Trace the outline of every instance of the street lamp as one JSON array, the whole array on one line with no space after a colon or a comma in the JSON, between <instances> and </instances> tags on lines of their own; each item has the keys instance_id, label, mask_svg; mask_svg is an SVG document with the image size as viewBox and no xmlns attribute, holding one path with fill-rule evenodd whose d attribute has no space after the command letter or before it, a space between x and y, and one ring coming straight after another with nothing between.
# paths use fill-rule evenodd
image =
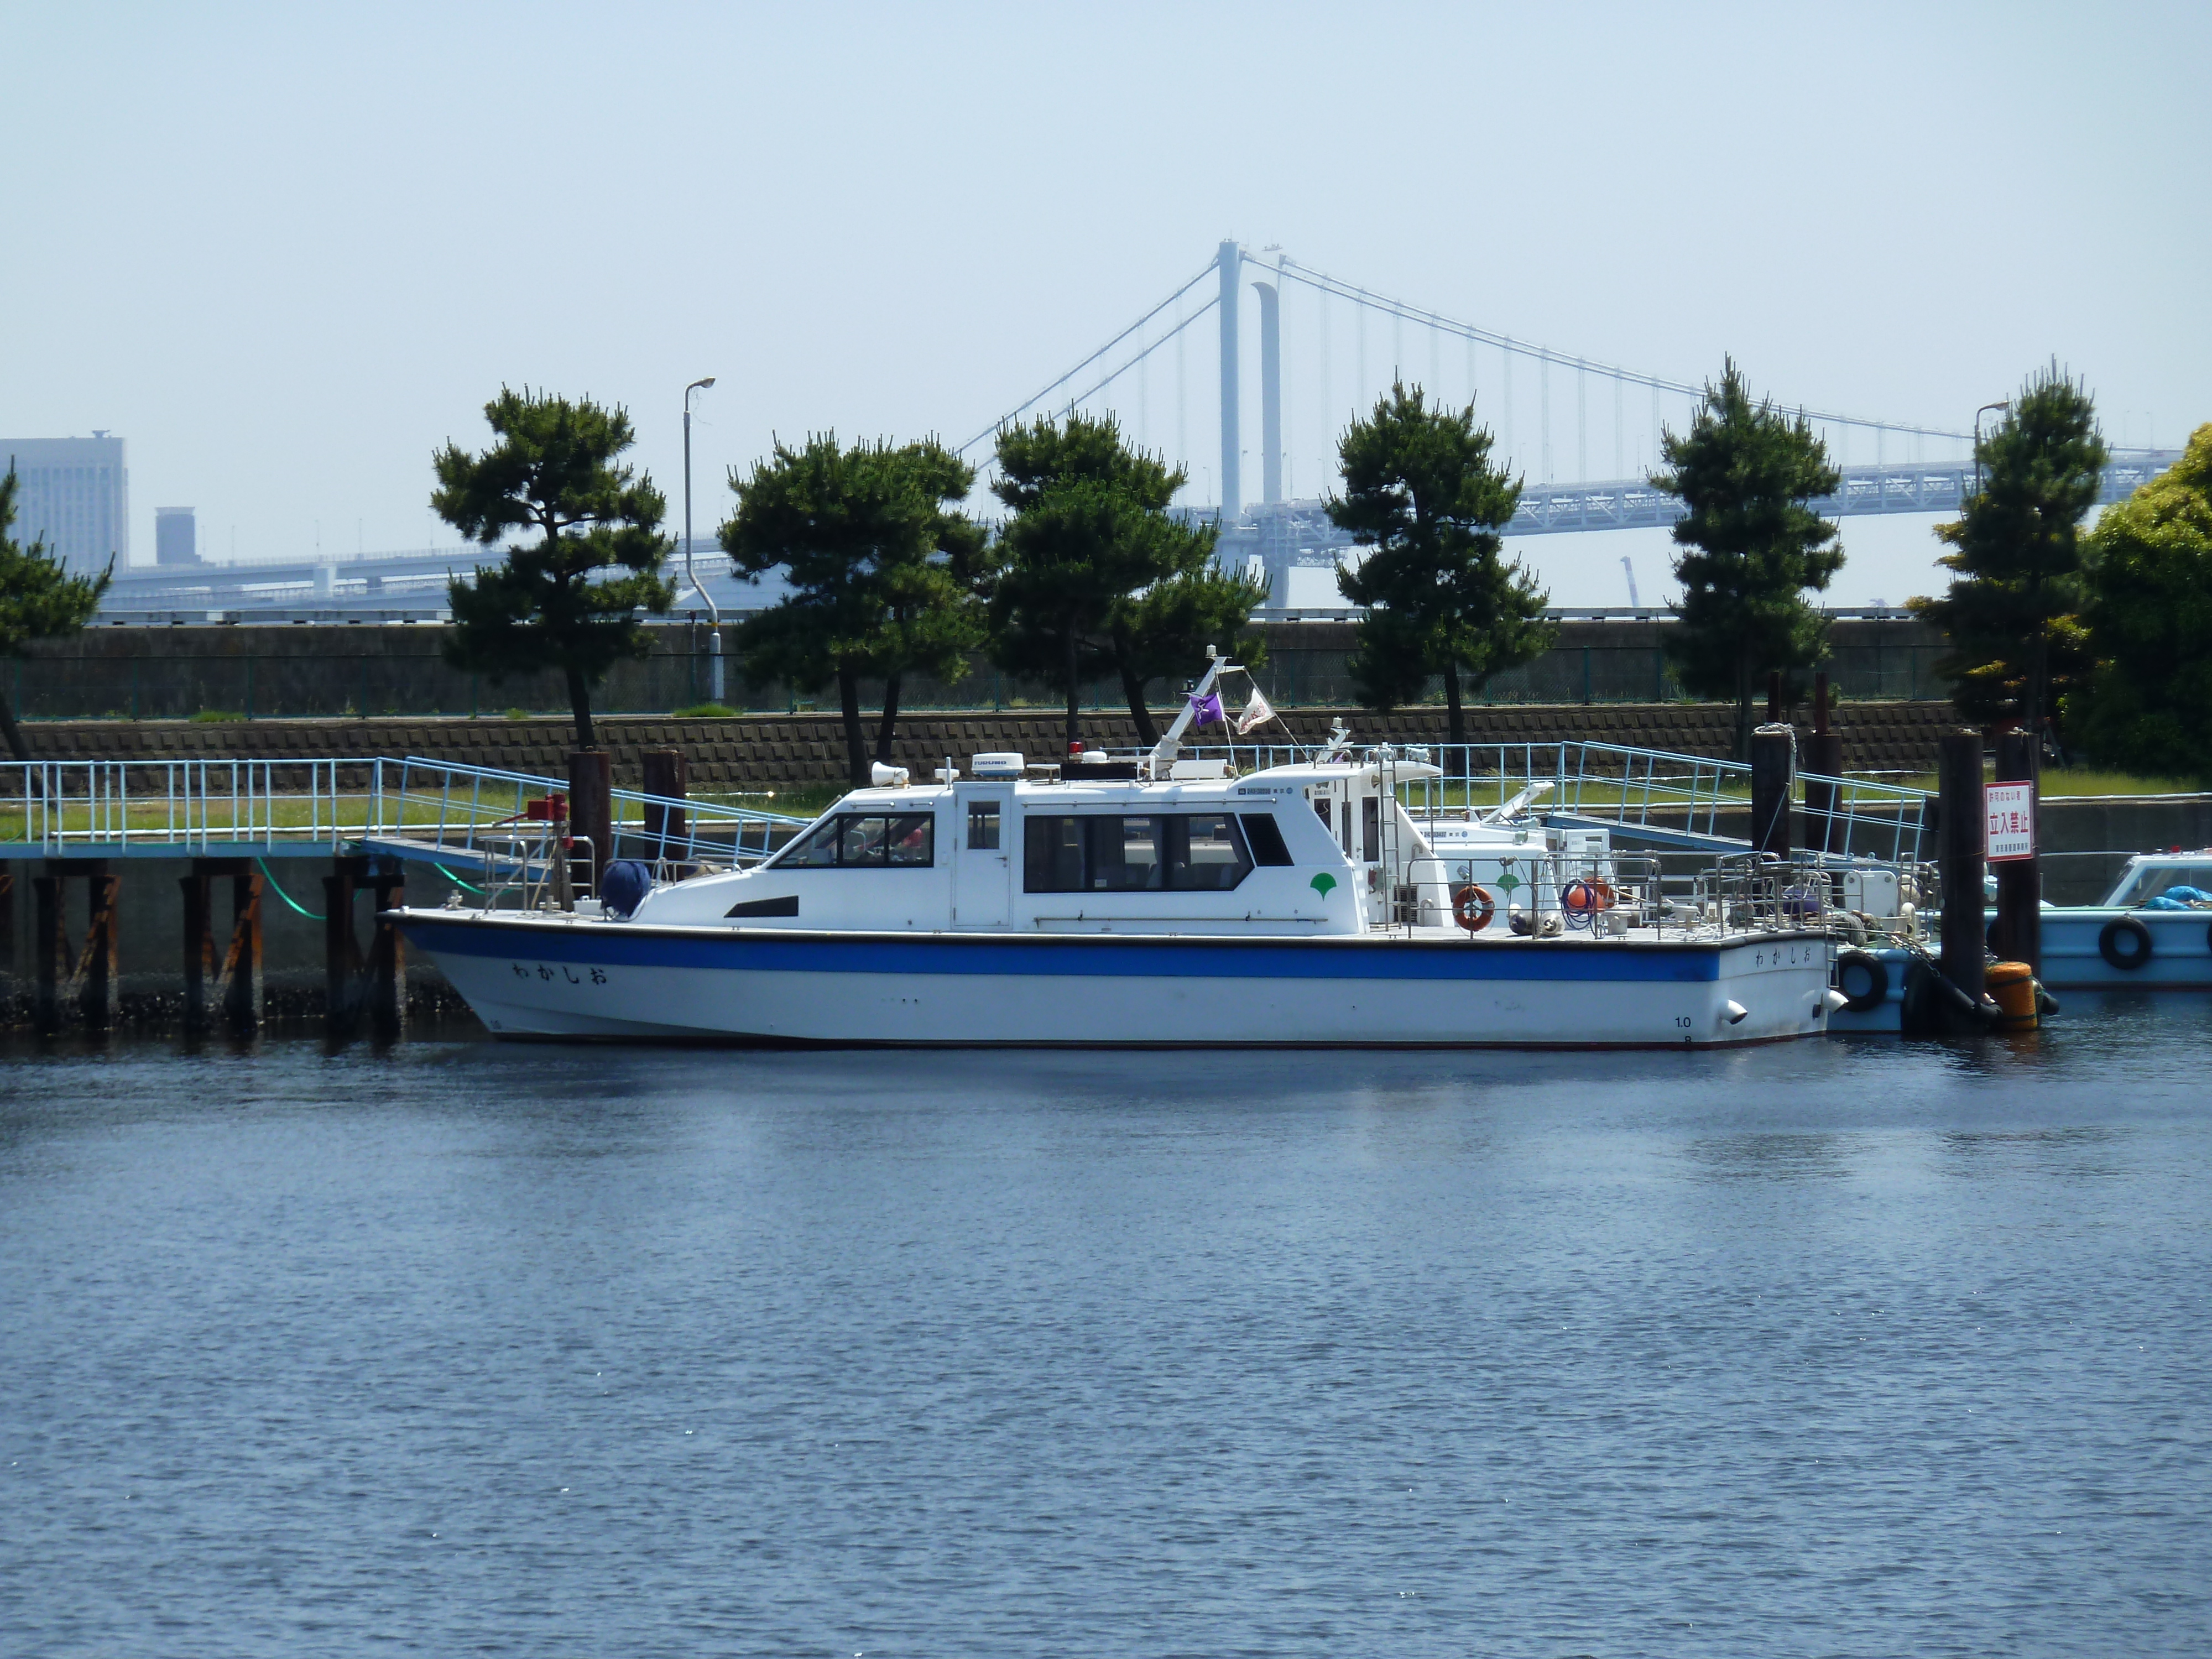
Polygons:
<instances>
[{"instance_id":1,"label":"street lamp","mask_svg":"<svg viewBox=\"0 0 2212 1659\"><path fill-rule=\"evenodd\" d=\"M1975 495L1978 496L1982 492L1982 471L1980 449L1982 436L1982 416L1993 410L2009 410L2009 401L2001 401L1981 406L1976 412L1974 425Z\"/></svg>"},{"instance_id":2,"label":"street lamp","mask_svg":"<svg viewBox=\"0 0 2212 1659\"><path fill-rule=\"evenodd\" d=\"M714 377L708 376L690 384L684 388L683 420L684 508L684 564L686 580L710 611L710 660L709 701L720 704L725 693L719 610L696 576L693 565L690 437L693 395L715 385Z\"/></svg>"}]
</instances>

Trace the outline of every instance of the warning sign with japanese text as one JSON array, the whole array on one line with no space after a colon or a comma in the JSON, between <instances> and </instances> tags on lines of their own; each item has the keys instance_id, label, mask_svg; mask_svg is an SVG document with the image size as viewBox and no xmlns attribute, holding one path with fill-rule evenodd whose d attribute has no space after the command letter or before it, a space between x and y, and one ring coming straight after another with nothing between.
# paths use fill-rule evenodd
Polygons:
<instances>
[{"instance_id":1,"label":"warning sign with japanese text","mask_svg":"<svg viewBox=\"0 0 2212 1659\"><path fill-rule=\"evenodd\" d=\"M1991 862L2027 860L2035 857L2035 786L2030 781L1990 783L1985 787L1987 857Z\"/></svg>"}]
</instances>

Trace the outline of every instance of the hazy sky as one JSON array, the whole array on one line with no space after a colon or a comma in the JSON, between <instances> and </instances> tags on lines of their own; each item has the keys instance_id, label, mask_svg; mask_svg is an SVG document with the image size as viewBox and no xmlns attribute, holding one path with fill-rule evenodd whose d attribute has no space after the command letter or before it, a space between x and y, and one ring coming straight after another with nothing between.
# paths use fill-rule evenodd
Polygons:
<instances>
[{"instance_id":1,"label":"hazy sky","mask_svg":"<svg viewBox=\"0 0 2212 1659\"><path fill-rule=\"evenodd\" d=\"M211 556L336 550L424 545L432 449L482 440L481 404L505 381L594 396L631 409L647 466L680 509L680 388L712 373L694 444L701 533L725 511L724 476L781 433L968 438L1199 270L1224 236L1522 338L1692 381L1715 373L1725 351L1783 400L1956 428L2054 354L2090 382L2115 441L2172 442L2212 414L2209 6L1597 8L1265 5L161 7L0 1L6 181L0 259L0 435L120 432L131 443L135 554L149 562L156 505L194 504ZM1665 557L1657 535L1533 538L1525 547L1564 603L1620 603L1623 550L1653 598ZM1929 587L1927 520L1845 520L1849 602ZM1297 493L1316 484L1324 420L1296 312L1285 322ZM1183 403L1195 487L1216 471L1210 323L1188 335ZM1172 446L1177 380L1168 353L1147 373L1151 441ZM1370 336L1370 380L1402 349L1426 379L1428 348ZM1587 412L1594 447L1612 471L1610 402ZM1517 431L1531 430L1534 387L1521 377ZM1573 438L1554 386L1554 450Z\"/></svg>"}]
</instances>

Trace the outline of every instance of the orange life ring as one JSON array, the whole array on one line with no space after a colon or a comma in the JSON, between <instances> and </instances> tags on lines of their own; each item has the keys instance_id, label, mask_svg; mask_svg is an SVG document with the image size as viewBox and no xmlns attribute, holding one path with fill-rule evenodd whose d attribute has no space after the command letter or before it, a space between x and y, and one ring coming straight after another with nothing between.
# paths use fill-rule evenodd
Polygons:
<instances>
[{"instance_id":1,"label":"orange life ring","mask_svg":"<svg viewBox=\"0 0 2212 1659\"><path fill-rule=\"evenodd\" d=\"M1455 889L1452 896L1454 917L1460 925L1471 933L1480 932L1489 925L1495 914L1495 902L1492 895L1480 884L1469 884Z\"/></svg>"}]
</instances>

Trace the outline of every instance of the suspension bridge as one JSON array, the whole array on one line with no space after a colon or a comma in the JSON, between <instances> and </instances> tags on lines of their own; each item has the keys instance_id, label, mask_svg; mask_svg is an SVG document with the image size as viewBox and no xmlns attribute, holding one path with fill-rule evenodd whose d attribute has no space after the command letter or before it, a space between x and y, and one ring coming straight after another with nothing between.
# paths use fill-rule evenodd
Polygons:
<instances>
[{"instance_id":1,"label":"suspension bridge","mask_svg":"<svg viewBox=\"0 0 2212 1659\"><path fill-rule=\"evenodd\" d=\"M1000 428L1038 415L1113 414L1141 447L1166 453L1190 477L1182 503L1200 516L1220 518L1224 562L1266 573L1277 608L1285 604L1285 568L1333 565L1351 541L1328 521L1321 496L1334 478L1336 438L1396 378L1424 386L1436 399L1475 405L1506 465L1525 480L1509 537L1669 526L1682 515L1681 502L1649 485L1665 429L1687 428L1705 387L1554 349L1459 319L1304 266L1276 247L1255 255L1225 240L1202 268L1103 345L962 444L961 454L986 465ZM1844 477L1839 491L1813 504L1826 516L1955 513L1974 488L1972 432L1805 406L1790 406L1820 437ZM2179 459L2179 450L2116 451L2100 499L2117 501ZM1257 499L1245 497L1246 461L1254 456L1243 416L1252 380L1244 355L1248 293L1256 307ZM1214 361L1192 367L1212 335ZM1218 452L1205 443L1208 424L1218 433Z\"/></svg>"},{"instance_id":2,"label":"suspension bridge","mask_svg":"<svg viewBox=\"0 0 2212 1659\"><path fill-rule=\"evenodd\" d=\"M1705 387L1568 352L1473 324L1310 268L1273 246L1255 254L1226 240L1192 276L1086 356L968 438L959 453L986 467L1001 426L1033 416L1111 413L1141 447L1164 454L1189 477L1179 505L1221 524L1221 562L1267 580L1273 611L1291 605L1291 569L1333 569L1351 541L1328 520L1322 497L1335 479L1337 436L1400 376L1437 399L1475 405L1506 465L1525 480L1509 537L1671 526L1682 506L1647 483L1666 429L1687 427ZM109 620L275 616L434 620L443 614L447 576L498 559L500 552L466 546L353 557L118 570L102 612ZM1813 505L1825 515L1955 513L1973 488L1971 432L1797 405L1844 475L1840 490ZM2100 499L2115 502L2180 458L2176 449L2115 450ZM759 606L774 591L737 583L711 537L692 550L717 602L730 611ZM1257 496L1245 495L1247 459L1256 459ZM1256 399L1258 433L1246 431L1244 408ZM1244 355L1249 319L1257 361ZM1334 583L1316 586L1334 609Z\"/></svg>"}]
</instances>

